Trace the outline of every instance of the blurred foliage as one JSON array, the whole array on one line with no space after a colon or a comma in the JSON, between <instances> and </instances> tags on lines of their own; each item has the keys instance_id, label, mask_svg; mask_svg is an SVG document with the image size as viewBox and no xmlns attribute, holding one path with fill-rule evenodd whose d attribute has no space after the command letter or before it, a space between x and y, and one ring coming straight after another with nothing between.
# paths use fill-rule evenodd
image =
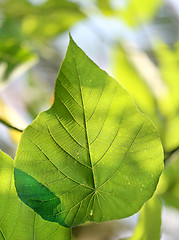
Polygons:
<instances>
[{"instance_id":1,"label":"blurred foliage","mask_svg":"<svg viewBox=\"0 0 179 240\"><path fill-rule=\"evenodd\" d=\"M179 167L179 151L172 156L169 163L167 164L165 169L161 177L159 185L157 191L159 195L160 195L167 205L171 206L175 208L179 209Z\"/></svg>"},{"instance_id":2,"label":"blurred foliage","mask_svg":"<svg viewBox=\"0 0 179 240\"><path fill-rule=\"evenodd\" d=\"M5 40L4 39L0 39L0 61L1 73L0 71L1 76L0 83L0 87L3 86L4 81L10 78L16 73L16 75L18 71L20 71L22 75L22 70L25 72L28 68L29 67L36 62L36 56L33 52L32 53L30 48L24 44L22 44L15 38L9 38Z\"/></svg>"},{"instance_id":3,"label":"blurred foliage","mask_svg":"<svg viewBox=\"0 0 179 240\"><path fill-rule=\"evenodd\" d=\"M154 195L150 200L145 203L140 212L140 216L139 221L134 232L134 235L129 239L132 240L156 240L160 239L160 235L161 217L161 208L162 204L160 199Z\"/></svg>"},{"instance_id":4,"label":"blurred foliage","mask_svg":"<svg viewBox=\"0 0 179 240\"><path fill-rule=\"evenodd\" d=\"M123 10L119 12L121 17L131 26L134 27L140 24L143 24L146 20L147 22L152 20L156 12L162 4L163 1L161 0L155 0L145 1L145 3L141 3L141 0L129 0L126 8Z\"/></svg>"},{"instance_id":5,"label":"blurred foliage","mask_svg":"<svg viewBox=\"0 0 179 240\"><path fill-rule=\"evenodd\" d=\"M114 12L112 8L111 7L111 0L97 0L97 5L102 12L107 15L115 14L114 13Z\"/></svg>"},{"instance_id":6,"label":"blurred foliage","mask_svg":"<svg viewBox=\"0 0 179 240\"><path fill-rule=\"evenodd\" d=\"M12 70L17 70L20 64L28 62L35 58L35 53L37 53L41 56L44 55L44 50L49 44L49 40L69 29L74 23L84 18L85 14L81 11L79 6L77 4L64 0L57 1L55 0L50 0L46 1L42 4L33 4L32 2L24 0L17 1L15 0L0 1L0 64L4 64L1 68L1 76L0 83L8 79L10 72L12 75Z\"/></svg>"},{"instance_id":7,"label":"blurred foliage","mask_svg":"<svg viewBox=\"0 0 179 240\"><path fill-rule=\"evenodd\" d=\"M0 99L0 120L4 121L13 126L15 126L20 129L24 129L27 125L27 124L19 114L11 107L4 103L2 99ZM13 142L17 145L19 142L21 136L21 132L11 128L9 128L8 131L9 135Z\"/></svg>"},{"instance_id":8,"label":"blurred foliage","mask_svg":"<svg viewBox=\"0 0 179 240\"><path fill-rule=\"evenodd\" d=\"M116 46L114 50L114 54L112 55L114 72L115 77L121 84L121 85L127 89L135 101L140 110L148 115L152 116L155 115L156 111L155 106L155 98L143 78L135 67L134 64L130 58L127 49L129 49L126 45L126 47L121 44L121 45Z\"/></svg>"},{"instance_id":9,"label":"blurred foliage","mask_svg":"<svg viewBox=\"0 0 179 240\"><path fill-rule=\"evenodd\" d=\"M159 100L159 105L161 113L165 118L165 137L164 144L167 151L171 150L179 146L179 49L178 44L177 42L173 49L172 49L168 46L165 44L160 42L154 48L158 62L159 66L159 70L161 74L163 80L166 86L167 90L161 97Z\"/></svg>"},{"instance_id":10,"label":"blurred foliage","mask_svg":"<svg viewBox=\"0 0 179 240\"><path fill-rule=\"evenodd\" d=\"M152 0L148 1L148 0L141 4L141 0L134 0L118 1L119 7L116 0L114 5L111 0L97 0L97 5L104 14L108 16L114 16L122 19L127 24L131 27L136 27L143 23L152 21L156 13L163 2L163 0Z\"/></svg>"},{"instance_id":11,"label":"blurred foliage","mask_svg":"<svg viewBox=\"0 0 179 240\"><path fill-rule=\"evenodd\" d=\"M172 117L176 115L178 113L179 109L179 93L178 95L179 83L178 79L179 73L179 47L178 42L174 48L175 49L172 49L164 43L160 42L161 43L157 43L156 48L154 45L154 48L158 62L159 66L159 69L161 73L162 78L165 83L167 87L167 91L165 95L163 96L162 97L159 104L160 104L160 108L163 114L168 117L168 116Z\"/></svg>"},{"instance_id":12,"label":"blurred foliage","mask_svg":"<svg viewBox=\"0 0 179 240\"><path fill-rule=\"evenodd\" d=\"M1 32L0 36L3 37L14 36L18 37L22 39L29 38L41 40L46 40L57 35L58 34L67 30L77 21L81 20L85 15L81 11L78 5L69 1L65 0L55 1L57 0L49 0L44 2L44 4L35 5L29 1L25 0L16 1L12 0L6 0L1 2L0 7L2 12L3 18L3 23ZM17 31L13 31L15 27ZM6 28L8 25L8 29Z\"/></svg>"}]
</instances>

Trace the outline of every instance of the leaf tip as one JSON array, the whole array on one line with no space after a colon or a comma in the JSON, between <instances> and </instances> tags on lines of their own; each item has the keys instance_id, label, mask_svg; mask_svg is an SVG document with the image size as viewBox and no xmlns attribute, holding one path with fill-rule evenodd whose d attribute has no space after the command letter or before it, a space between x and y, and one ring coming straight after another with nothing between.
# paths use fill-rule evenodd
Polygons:
<instances>
[{"instance_id":1,"label":"leaf tip","mask_svg":"<svg viewBox=\"0 0 179 240\"><path fill-rule=\"evenodd\" d=\"M70 43L75 43L70 32L69 31L69 35Z\"/></svg>"}]
</instances>

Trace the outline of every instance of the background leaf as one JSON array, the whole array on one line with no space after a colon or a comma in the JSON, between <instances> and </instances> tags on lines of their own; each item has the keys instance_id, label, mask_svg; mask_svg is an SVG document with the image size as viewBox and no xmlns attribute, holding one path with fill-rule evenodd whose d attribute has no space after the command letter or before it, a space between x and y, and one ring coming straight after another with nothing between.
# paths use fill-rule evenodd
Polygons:
<instances>
[{"instance_id":1,"label":"background leaf","mask_svg":"<svg viewBox=\"0 0 179 240\"><path fill-rule=\"evenodd\" d=\"M179 168L179 151L178 151L174 154L173 154L167 163L164 171L162 175L161 176L157 191L157 192L167 205L171 206L175 208L179 209L179 174L178 176Z\"/></svg>"},{"instance_id":2,"label":"background leaf","mask_svg":"<svg viewBox=\"0 0 179 240\"><path fill-rule=\"evenodd\" d=\"M150 239L156 240L160 240L161 224L161 205L162 207L161 201L155 194L150 200L145 203L140 212L139 222L138 223L135 229L134 234L129 240L152 240Z\"/></svg>"},{"instance_id":3,"label":"background leaf","mask_svg":"<svg viewBox=\"0 0 179 240\"><path fill-rule=\"evenodd\" d=\"M171 151L177 147L178 147L179 143L179 114L178 116L179 108L179 93L178 95L179 83L178 79L179 73L179 63L178 44L175 45L174 49L171 49L169 46L159 41L155 48L155 51L157 58L162 78L166 85L166 90L159 100L158 103L161 113L164 115L165 119L165 137L163 143L166 150L167 151Z\"/></svg>"},{"instance_id":4,"label":"background leaf","mask_svg":"<svg viewBox=\"0 0 179 240\"><path fill-rule=\"evenodd\" d=\"M112 60L113 64L112 65L114 70L113 70L115 78L122 84L122 86L128 90L138 107L141 111L151 117L152 116L156 114L155 103L155 97L146 82L143 76L139 73L134 64L134 63L130 57L131 54L132 56L132 49L134 53L134 50L130 46L122 44L116 46L113 52L112 56ZM142 64L143 59L142 58L140 64ZM138 56L138 60L139 58L141 56Z\"/></svg>"},{"instance_id":5,"label":"background leaf","mask_svg":"<svg viewBox=\"0 0 179 240\"><path fill-rule=\"evenodd\" d=\"M18 1L10 0L6 0L2 2L1 1L0 6L3 13L6 17L6 21L4 23L8 29L6 29L2 26L0 34L1 37L7 36L7 34L12 37L12 35L17 34L22 39L26 37L31 37L35 39L42 40L54 37L61 32L68 30L75 22L80 20L84 18L85 14L81 12L79 5L75 3L70 2L66 0L57 1L53 0L48 0L41 4L33 4L32 2L24 0ZM16 27L18 31L15 33L13 27ZM16 20L13 25L12 21Z\"/></svg>"},{"instance_id":6,"label":"background leaf","mask_svg":"<svg viewBox=\"0 0 179 240\"><path fill-rule=\"evenodd\" d=\"M162 4L162 0L146 0L145 3L146 4L141 4L141 1L139 0L128 0L127 3L127 5L125 9L120 11L120 17L122 17L129 25L130 26L135 27L141 24L141 23L148 22L152 20L155 14L159 8Z\"/></svg>"},{"instance_id":7,"label":"background leaf","mask_svg":"<svg viewBox=\"0 0 179 240\"><path fill-rule=\"evenodd\" d=\"M44 218L52 221L56 221L65 226L74 226L87 221L99 222L127 217L138 211L146 200L150 198L154 192L163 167L163 150L156 130L150 120L139 112L127 91L122 88L119 83L97 67L71 39L67 53L58 75L55 90L55 98L53 106L47 111L41 113L35 120L23 133L18 149L15 161L15 180L18 193L21 199Z\"/></svg>"},{"instance_id":8,"label":"background leaf","mask_svg":"<svg viewBox=\"0 0 179 240\"><path fill-rule=\"evenodd\" d=\"M12 159L7 155L0 150L0 239L13 240L25 240L23 239L30 240L34 239L41 240L56 240L54 239L71 240L71 230L60 226L56 223L48 222L44 220L31 209L22 202L18 197L15 189L14 182L14 163Z\"/></svg>"},{"instance_id":9,"label":"background leaf","mask_svg":"<svg viewBox=\"0 0 179 240\"><path fill-rule=\"evenodd\" d=\"M37 60L37 56L33 53L29 47L24 44L22 44L17 40L14 38L11 38L7 39L1 39L0 42L0 66L2 70L1 70L0 83L0 91L2 87L7 84L6 82L7 80L11 80L11 78L16 77L23 74L28 69L35 64ZM4 65L3 70L2 68Z\"/></svg>"}]
</instances>

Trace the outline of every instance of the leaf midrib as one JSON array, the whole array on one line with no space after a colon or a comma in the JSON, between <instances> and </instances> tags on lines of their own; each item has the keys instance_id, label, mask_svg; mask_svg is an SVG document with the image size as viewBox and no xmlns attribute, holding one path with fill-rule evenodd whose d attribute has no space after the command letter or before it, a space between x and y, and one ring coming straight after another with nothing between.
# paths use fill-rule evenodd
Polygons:
<instances>
[{"instance_id":1,"label":"leaf midrib","mask_svg":"<svg viewBox=\"0 0 179 240\"><path fill-rule=\"evenodd\" d=\"M91 165L92 172L93 178L92 176L93 180L93 188L96 189L95 177L93 164L92 161L90 151L90 147L88 135L87 126L86 116L85 109L85 105L84 103L82 90L81 83L80 75L78 69L76 61L74 55L73 57L74 61L76 70L77 72L79 83L80 94L82 105L83 114L84 120L85 136L86 138L87 148L88 154Z\"/></svg>"}]
</instances>

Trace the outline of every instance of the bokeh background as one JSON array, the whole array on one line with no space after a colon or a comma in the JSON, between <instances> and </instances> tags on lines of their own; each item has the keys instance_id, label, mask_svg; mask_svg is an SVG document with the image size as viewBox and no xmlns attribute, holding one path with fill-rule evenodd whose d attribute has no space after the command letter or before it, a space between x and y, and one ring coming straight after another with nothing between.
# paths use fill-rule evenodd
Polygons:
<instances>
[{"instance_id":1,"label":"bokeh background","mask_svg":"<svg viewBox=\"0 0 179 240\"><path fill-rule=\"evenodd\" d=\"M55 82L62 60L63 61L69 40L69 31L77 43L94 62L116 79L129 91L140 110L151 118L159 132L163 144L165 155L165 169L158 186L157 193L162 202L161 240L179 240L179 234L179 99L179 0L173 0L57 0L0 0L0 148L14 158L21 133L6 126L8 124L23 130L40 112L49 108L53 101L53 94ZM101 224L87 224L73 229L73 240L116 240L131 237L139 218L139 213L131 217L117 221L113 221ZM154 209L149 218L155 219L159 209ZM141 231L145 231L145 225L141 225ZM153 238L146 238L150 240L156 240Z\"/></svg>"}]
</instances>

